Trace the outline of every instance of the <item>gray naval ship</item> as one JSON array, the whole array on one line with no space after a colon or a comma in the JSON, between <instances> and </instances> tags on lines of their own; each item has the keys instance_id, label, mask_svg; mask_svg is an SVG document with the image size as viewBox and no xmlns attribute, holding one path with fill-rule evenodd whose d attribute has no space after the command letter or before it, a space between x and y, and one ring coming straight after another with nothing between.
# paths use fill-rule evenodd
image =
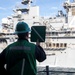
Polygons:
<instances>
[{"instance_id":1,"label":"gray naval ship","mask_svg":"<svg viewBox=\"0 0 75 75\"><path fill-rule=\"evenodd\" d=\"M32 5L32 0L22 0L21 4L22 3L24 6L28 6L26 7L22 7L24 8L19 7L15 7L17 8L13 10L14 14L5 18L2 19L2 29L0 35L0 43L1 41L0 46L1 50L0 51L2 51L6 46L15 41L16 41L17 36L12 34L15 30L15 25L20 21L24 21L30 25L30 29L33 26L46 26L46 37L45 42L41 43L41 45L44 49L46 53L47 57L47 59L43 62L41 63L37 62L38 71L37 74L40 75L75 75L75 0L71 1L69 0L65 0L65 3L64 1L63 6L66 12L66 14L64 14L62 10L59 10L57 15L56 15L53 17L46 18L44 17L40 17L39 10L39 6ZM34 12L36 13L33 13Z\"/></svg>"}]
</instances>

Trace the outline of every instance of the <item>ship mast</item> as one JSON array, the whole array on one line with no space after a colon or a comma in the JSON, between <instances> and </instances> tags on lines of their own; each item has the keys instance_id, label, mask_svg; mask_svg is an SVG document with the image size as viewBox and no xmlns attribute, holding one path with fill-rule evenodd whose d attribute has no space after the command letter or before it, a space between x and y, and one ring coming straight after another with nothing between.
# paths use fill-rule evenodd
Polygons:
<instances>
[{"instance_id":1,"label":"ship mast","mask_svg":"<svg viewBox=\"0 0 75 75\"><path fill-rule=\"evenodd\" d=\"M66 9L68 16L75 16L75 0L72 1L74 2L70 2L70 0L66 0L63 5L64 8Z\"/></svg>"},{"instance_id":2,"label":"ship mast","mask_svg":"<svg viewBox=\"0 0 75 75\"><path fill-rule=\"evenodd\" d=\"M66 9L68 22L69 26L75 28L75 25L74 27L75 23L75 0L72 1L74 2L69 1L71 0L67 0L63 3L63 7Z\"/></svg>"}]
</instances>

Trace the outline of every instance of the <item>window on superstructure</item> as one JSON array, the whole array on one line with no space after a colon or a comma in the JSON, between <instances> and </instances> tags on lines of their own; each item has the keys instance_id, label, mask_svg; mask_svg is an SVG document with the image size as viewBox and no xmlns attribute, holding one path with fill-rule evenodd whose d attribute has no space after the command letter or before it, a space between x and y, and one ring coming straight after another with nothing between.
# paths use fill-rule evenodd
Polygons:
<instances>
[{"instance_id":1,"label":"window on superstructure","mask_svg":"<svg viewBox=\"0 0 75 75\"><path fill-rule=\"evenodd\" d=\"M54 32L52 32L52 35L54 35Z\"/></svg>"},{"instance_id":2,"label":"window on superstructure","mask_svg":"<svg viewBox=\"0 0 75 75\"><path fill-rule=\"evenodd\" d=\"M59 34L56 32L52 32L51 36L52 35L54 35L55 36Z\"/></svg>"},{"instance_id":3,"label":"window on superstructure","mask_svg":"<svg viewBox=\"0 0 75 75\"><path fill-rule=\"evenodd\" d=\"M59 43L58 44L57 42L56 47L59 47Z\"/></svg>"},{"instance_id":4,"label":"window on superstructure","mask_svg":"<svg viewBox=\"0 0 75 75\"><path fill-rule=\"evenodd\" d=\"M33 20L35 17L34 15Z\"/></svg>"},{"instance_id":5,"label":"window on superstructure","mask_svg":"<svg viewBox=\"0 0 75 75\"><path fill-rule=\"evenodd\" d=\"M49 47L51 47L51 43L49 43Z\"/></svg>"},{"instance_id":6,"label":"window on superstructure","mask_svg":"<svg viewBox=\"0 0 75 75\"><path fill-rule=\"evenodd\" d=\"M46 44L47 48L49 45L47 42Z\"/></svg>"},{"instance_id":7,"label":"window on superstructure","mask_svg":"<svg viewBox=\"0 0 75 75\"><path fill-rule=\"evenodd\" d=\"M65 42L64 47L67 47L67 44Z\"/></svg>"},{"instance_id":8,"label":"window on superstructure","mask_svg":"<svg viewBox=\"0 0 75 75\"><path fill-rule=\"evenodd\" d=\"M53 43L53 47L55 47L55 43Z\"/></svg>"},{"instance_id":9,"label":"window on superstructure","mask_svg":"<svg viewBox=\"0 0 75 75\"><path fill-rule=\"evenodd\" d=\"M60 47L63 47L63 43L60 43Z\"/></svg>"}]
</instances>

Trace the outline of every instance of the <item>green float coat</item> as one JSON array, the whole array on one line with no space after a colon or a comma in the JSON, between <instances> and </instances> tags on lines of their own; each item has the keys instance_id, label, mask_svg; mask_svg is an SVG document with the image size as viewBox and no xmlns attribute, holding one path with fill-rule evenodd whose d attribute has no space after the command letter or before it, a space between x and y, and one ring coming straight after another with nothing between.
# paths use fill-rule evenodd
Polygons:
<instances>
[{"instance_id":1,"label":"green float coat","mask_svg":"<svg viewBox=\"0 0 75 75\"><path fill-rule=\"evenodd\" d=\"M6 54L6 60L8 61L6 61L8 65L7 66L7 70L9 70L11 74L12 75L36 75L36 65L35 52L35 45L34 44L27 42L29 41L23 40L19 40L21 41L18 41L10 45L6 48L7 53Z\"/></svg>"}]
</instances>

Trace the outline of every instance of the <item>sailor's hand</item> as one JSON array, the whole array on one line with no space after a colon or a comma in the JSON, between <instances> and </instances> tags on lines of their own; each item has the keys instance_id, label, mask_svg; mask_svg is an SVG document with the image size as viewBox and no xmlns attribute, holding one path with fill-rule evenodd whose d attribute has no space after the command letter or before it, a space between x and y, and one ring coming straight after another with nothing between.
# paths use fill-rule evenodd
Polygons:
<instances>
[{"instance_id":1,"label":"sailor's hand","mask_svg":"<svg viewBox=\"0 0 75 75\"><path fill-rule=\"evenodd\" d=\"M36 45L40 45L39 39L38 41L37 39Z\"/></svg>"}]
</instances>

